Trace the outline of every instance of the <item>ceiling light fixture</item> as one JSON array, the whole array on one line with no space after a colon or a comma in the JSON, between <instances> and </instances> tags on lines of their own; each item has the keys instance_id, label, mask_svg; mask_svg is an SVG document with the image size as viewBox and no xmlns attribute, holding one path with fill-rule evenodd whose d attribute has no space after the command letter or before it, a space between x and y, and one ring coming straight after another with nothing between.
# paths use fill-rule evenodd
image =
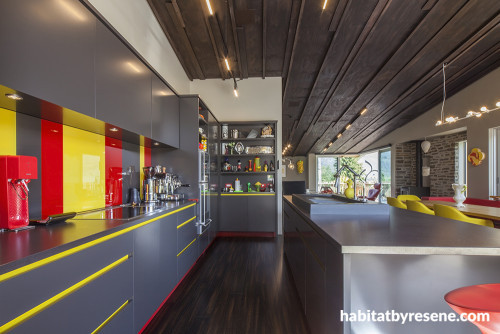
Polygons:
<instances>
[{"instance_id":1,"label":"ceiling light fixture","mask_svg":"<svg viewBox=\"0 0 500 334\"><path fill-rule=\"evenodd\" d=\"M325 0L323 5L323 9L324 11L327 5L328 0Z\"/></svg>"},{"instance_id":2,"label":"ceiling light fixture","mask_svg":"<svg viewBox=\"0 0 500 334\"><path fill-rule=\"evenodd\" d=\"M19 101L23 100L23 97L19 96L21 95L15 94L5 94L6 97L13 100Z\"/></svg>"},{"instance_id":3,"label":"ceiling light fixture","mask_svg":"<svg viewBox=\"0 0 500 334\"><path fill-rule=\"evenodd\" d=\"M227 70L230 72L231 71L227 57L224 58L224 59L226 66Z\"/></svg>"},{"instance_id":4,"label":"ceiling light fixture","mask_svg":"<svg viewBox=\"0 0 500 334\"><path fill-rule=\"evenodd\" d=\"M441 126L441 125L454 123L461 120L473 117L480 118L483 114L488 113L492 111L500 110L500 101L495 104L496 108L488 109L488 107L484 106L481 107L479 112L474 111L472 110L468 111L464 117L452 116L444 117L444 109L446 98L446 78L445 69L447 64L443 63L442 67L443 81L443 100L441 110L441 119L436 122L434 126Z\"/></svg>"},{"instance_id":5,"label":"ceiling light fixture","mask_svg":"<svg viewBox=\"0 0 500 334\"><path fill-rule=\"evenodd\" d=\"M160 144L157 142L154 143L155 146L159 146Z\"/></svg>"},{"instance_id":6,"label":"ceiling light fixture","mask_svg":"<svg viewBox=\"0 0 500 334\"><path fill-rule=\"evenodd\" d=\"M210 2L209 0L206 0L207 5L210 15L213 15L213 13Z\"/></svg>"},{"instance_id":7,"label":"ceiling light fixture","mask_svg":"<svg viewBox=\"0 0 500 334\"><path fill-rule=\"evenodd\" d=\"M115 127L108 129L113 132L117 132L120 131L116 128Z\"/></svg>"},{"instance_id":8,"label":"ceiling light fixture","mask_svg":"<svg viewBox=\"0 0 500 334\"><path fill-rule=\"evenodd\" d=\"M367 111L367 108L365 108L361 110L360 115L364 115Z\"/></svg>"},{"instance_id":9,"label":"ceiling light fixture","mask_svg":"<svg viewBox=\"0 0 500 334\"><path fill-rule=\"evenodd\" d=\"M348 124L345 129L348 130L351 126L351 124Z\"/></svg>"},{"instance_id":10,"label":"ceiling light fixture","mask_svg":"<svg viewBox=\"0 0 500 334\"><path fill-rule=\"evenodd\" d=\"M342 133L339 133L337 136L337 138L340 138L342 135Z\"/></svg>"},{"instance_id":11,"label":"ceiling light fixture","mask_svg":"<svg viewBox=\"0 0 500 334\"><path fill-rule=\"evenodd\" d=\"M238 88L237 83L235 78L233 76L234 85L233 92L235 96L235 97L239 97L238 92Z\"/></svg>"}]
</instances>

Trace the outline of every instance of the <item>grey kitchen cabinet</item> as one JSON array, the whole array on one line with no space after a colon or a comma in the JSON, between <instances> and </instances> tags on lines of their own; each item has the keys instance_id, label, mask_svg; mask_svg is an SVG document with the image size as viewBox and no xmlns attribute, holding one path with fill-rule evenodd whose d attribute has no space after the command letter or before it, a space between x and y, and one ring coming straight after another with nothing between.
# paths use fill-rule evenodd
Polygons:
<instances>
[{"instance_id":1,"label":"grey kitchen cabinet","mask_svg":"<svg viewBox=\"0 0 500 334\"><path fill-rule=\"evenodd\" d=\"M176 256L177 240L177 233L176 229L177 223L177 215L172 215L164 218L163 217L160 223L160 262L159 264L160 270L159 274L160 278L159 294L163 296L163 300L173 290L177 283L177 260ZM185 211L190 209L186 209Z\"/></svg>"},{"instance_id":2,"label":"grey kitchen cabinet","mask_svg":"<svg viewBox=\"0 0 500 334\"><path fill-rule=\"evenodd\" d=\"M160 285L160 236L161 220L157 220L134 231L134 327L134 332L138 332L162 302L165 297L159 293Z\"/></svg>"},{"instance_id":3,"label":"grey kitchen cabinet","mask_svg":"<svg viewBox=\"0 0 500 334\"><path fill-rule=\"evenodd\" d=\"M133 259L127 256L132 255L132 234L126 234L93 246L0 283L0 294L2 298L0 305L0 324L8 323L24 313L43 303L64 291L76 286L97 272L104 270L103 274L76 290L13 329L12 333L90 333L100 325L125 302L133 298ZM119 318L114 318L113 322L115 327L120 327ZM124 312L133 305L127 305L123 310ZM123 333L131 332L131 327Z\"/></svg>"},{"instance_id":4,"label":"grey kitchen cabinet","mask_svg":"<svg viewBox=\"0 0 500 334\"><path fill-rule=\"evenodd\" d=\"M94 59L96 40L96 26L97 18L78 1L26 0L21 1L11 0L0 1L0 32L0 43L2 50L0 54L0 68L1 78L0 84L86 115L95 117L95 108Z\"/></svg>"},{"instance_id":5,"label":"grey kitchen cabinet","mask_svg":"<svg viewBox=\"0 0 500 334\"><path fill-rule=\"evenodd\" d=\"M243 232L248 230L248 217L247 213L248 201L248 196L231 195L221 194L220 202L219 229L221 231L226 231Z\"/></svg>"},{"instance_id":6,"label":"grey kitchen cabinet","mask_svg":"<svg viewBox=\"0 0 500 334\"><path fill-rule=\"evenodd\" d=\"M97 37L96 54L95 58L96 118L111 124L144 136L151 137L151 72L135 55L131 50L106 27L99 20L96 27Z\"/></svg>"},{"instance_id":7,"label":"grey kitchen cabinet","mask_svg":"<svg viewBox=\"0 0 500 334\"><path fill-rule=\"evenodd\" d=\"M191 208L185 210L187 214L180 212L184 215L178 215L177 230L177 280L180 281L185 275L197 259L199 254L197 239L196 222L196 216L195 212L190 211Z\"/></svg>"},{"instance_id":8,"label":"grey kitchen cabinet","mask_svg":"<svg viewBox=\"0 0 500 334\"><path fill-rule=\"evenodd\" d=\"M275 196L264 196L261 195L257 196L248 196L247 208L248 222L248 231L255 232L275 232L276 222L276 212L277 208Z\"/></svg>"},{"instance_id":9,"label":"grey kitchen cabinet","mask_svg":"<svg viewBox=\"0 0 500 334\"><path fill-rule=\"evenodd\" d=\"M152 112L151 117L152 121L151 128L152 132L151 137L152 139L177 148L179 147L179 97L174 94L168 86L164 83L154 74L152 74Z\"/></svg>"}]
</instances>

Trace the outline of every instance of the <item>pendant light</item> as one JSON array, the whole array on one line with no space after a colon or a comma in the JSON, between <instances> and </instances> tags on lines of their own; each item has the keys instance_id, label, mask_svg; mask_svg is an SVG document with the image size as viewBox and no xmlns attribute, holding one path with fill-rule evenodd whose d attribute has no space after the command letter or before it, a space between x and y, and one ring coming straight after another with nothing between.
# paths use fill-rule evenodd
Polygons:
<instances>
[{"instance_id":1,"label":"pendant light","mask_svg":"<svg viewBox=\"0 0 500 334\"><path fill-rule=\"evenodd\" d=\"M429 150L431 146L431 144L425 137L425 139L421 144L421 148L424 153L427 153Z\"/></svg>"}]
</instances>

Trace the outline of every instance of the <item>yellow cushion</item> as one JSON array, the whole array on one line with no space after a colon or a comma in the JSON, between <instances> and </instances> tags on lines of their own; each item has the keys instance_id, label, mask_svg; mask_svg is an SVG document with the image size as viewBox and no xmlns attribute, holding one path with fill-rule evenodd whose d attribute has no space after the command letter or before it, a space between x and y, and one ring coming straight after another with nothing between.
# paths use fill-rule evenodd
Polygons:
<instances>
[{"instance_id":1,"label":"yellow cushion","mask_svg":"<svg viewBox=\"0 0 500 334\"><path fill-rule=\"evenodd\" d=\"M434 204L435 215L438 216L452 219L470 223L490 227L495 227L491 220L475 218L470 217L464 214L457 209L453 207L446 205Z\"/></svg>"},{"instance_id":2,"label":"yellow cushion","mask_svg":"<svg viewBox=\"0 0 500 334\"><path fill-rule=\"evenodd\" d=\"M407 209L407 206L399 200L395 198L391 197L387 197L387 203L391 206L403 209Z\"/></svg>"},{"instance_id":3,"label":"yellow cushion","mask_svg":"<svg viewBox=\"0 0 500 334\"><path fill-rule=\"evenodd\" d=\"M435 214L433 210L430 209L425 205L419 201L412 200L408 200L406 201L407 209L409 210L418 212L426 214L434 215Z\"/></svg>"},{"instance_id":4,"label":"yellow cushion","mask_svg":"<svg viewBox=\"0 0 500 334\"><path fill-rule=\"evenodd\" d=\"M418 196L412 195L398 195L397 198L398 200L403 201L411 200L415 201L419 201L421 200Z\"/></svg>"}]
</instances>

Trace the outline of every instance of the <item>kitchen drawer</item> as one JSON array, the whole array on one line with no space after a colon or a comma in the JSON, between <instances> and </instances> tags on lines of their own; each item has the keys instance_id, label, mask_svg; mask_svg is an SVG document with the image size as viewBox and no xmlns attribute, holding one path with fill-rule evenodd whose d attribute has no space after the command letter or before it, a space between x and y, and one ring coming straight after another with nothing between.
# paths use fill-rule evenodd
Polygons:
<instances>
[{"instance_id":1,"label":"kitchen drawer","mask_svg":"<svg viewBox=\"0 0 500 334\"><path fill-rule=\"evenodd\" d=\"M83 250L19 275L10 279L0 282L0 294L2 302L0 304L0 326L13 319L80 281L120 258L128 254L132 254L132 233L128 233L92 246ZM45 260L50 260L50 257Z\"/></svg>"},{"instance_id":2,"label":"kitchen drawer","mask_svg":"<svg viewBox=\"0 0 500 334\"><path fill-rule=\"evenodd\" d=\"M122 258L123 262L109 268L105 268L113 263L116 259L102 267L106 272L92 280L75 291L70 292L67 296L47 308L13 329L11 333L90 333L100 326L122 305L133 297L133 263L132 258ZM127 303L122 310L134 308L131 303ZM40 290L44 288L43 284L37 284ZM84 279L88 278L95 273L91 272ZM79 281L74 283L78 285L83 281ZM24 291L17 291L21 295ZM119 317L113 321L120 321ZM131 328L127 332L131 332Z\"/></svg>"},{"instance_id":3,"label":"kitchen drawer","mask_svg":"<svg viewBox=\"0 0 500 334\"><path fill-rule=\"evenodd\" d=\"M177 278L179 282L192 266L197 259L198 244L198 240L196 238L191 240L190 245L182 253L178 254L177 259Z\"/></svg>"},{"instance_id":4,"label":"kitchen drawer","mask_svg":"<svg viewBox=\"0 0 500 334\"><path fill-rule=\"evenodd\" d=\"M185 247L195 239L197 235L196 226L196 217L192 217L177 226L177 254L181 252Z\"/></svg>"},{"instance_id":5,"label":"kitchen drawer","mask_svg":"<svg viewBox=\"0 0 500 334\"><path fill-rule=\"evenodd\" d=\"M180 212L177 213L177 225L180 225L186 221L197 215L196 210L197 206L195 205L192 206L187 208L183 208Z\"/></svg>"}]
</instances>

